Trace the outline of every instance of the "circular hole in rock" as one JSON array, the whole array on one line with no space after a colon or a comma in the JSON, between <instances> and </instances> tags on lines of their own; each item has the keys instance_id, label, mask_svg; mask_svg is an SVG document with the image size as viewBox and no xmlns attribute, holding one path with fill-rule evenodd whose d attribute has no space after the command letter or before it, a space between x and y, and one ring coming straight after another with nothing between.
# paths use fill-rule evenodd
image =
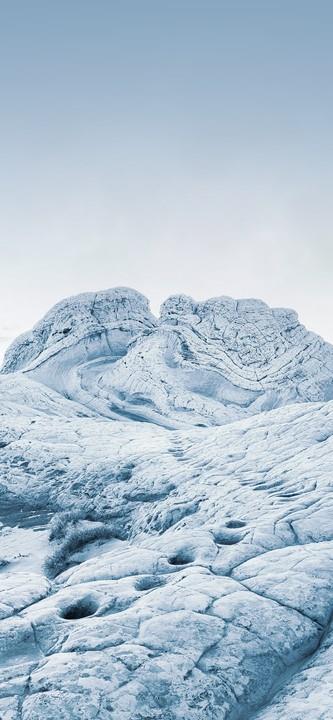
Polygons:
<instances>
[{"instance_id":1,"label":"circular hole in rock","mask_svg":"<svg viewBox=\"0 0 333 720\"><path fill-rule=\"evenodd\" d=\"M224 537L224 538L217 540L218 544L226 545L230 545L237 544L240 540L240 538L232 537Z\"/></svg>"},{"instance_id":2,"label":"circular hole in rock","mask_svg":"<svg viewBox=\"0 0 333 720\"><path fill-rule=\"evenodd\" d=\"M143 591L155 588L164 585L166 581L162 578L157 576L144 576L146 577L141 577L136 580L135 585L135 589L139 591Z\"/></svg>"},{"instance_id":3,"label":"circular hole in rock","mask_svg":"<svg viewBox=\"0 0 333 720\"><path fill-rule=\"evenodd\" d=\"M189 551L185 550L181 550L168 558L168 561L170 565L185 565L192 562L194 558L193 555Z\"/></svg>"},{"instance_id":4,"label":"circular hole in rock","mask_svg":"<svg viewBox=\"0 0 333 720\"><path fill-rule=\"evenodd\" d=\"M230 529L235 529L244 527L246 524L244 521L233 519L230 520L226 522L226 527Z\"/></svg>"},{"instance_id":5,"label":"circular hole in rock","mask_svg":"<svg viewBox=\"0 0 333 720\"><path fill-rule=\"evenodd\" d=\"M222 532L218 533L214 533L214 539L217 544L222 545L231 545L236 544L241 540L241 536L240 535L235 533L229 534L226 532Z\"/></svg>"},{"instance_id":6,"label":"circular hole in rock","mask_svg":"<svg viewBox=\"0 0 333 720\"><path fill-rule=\"evenodd\" d=\"M70 620L75 620L90 616L94 614L98 610L98 605L96 601L90 598L86 598L73 603L66 608L61 611L61 615L63 619Z\"/></svg>"}]
</instances>

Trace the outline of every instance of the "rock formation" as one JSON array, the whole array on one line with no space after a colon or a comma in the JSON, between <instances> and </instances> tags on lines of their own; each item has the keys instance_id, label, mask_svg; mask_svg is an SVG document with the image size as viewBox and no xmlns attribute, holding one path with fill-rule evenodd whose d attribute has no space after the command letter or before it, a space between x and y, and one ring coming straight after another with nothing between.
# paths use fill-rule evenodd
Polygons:
<instances>
[{"instance_id":1,"label":"rock formation","mask_svg":"<svg viewBox=\"0 0 333 720\"><path fill-rule=\"evenodd\" d=\"M333 598L333 347L303 327L292 310L270 309L263 301L218 298L198 303L185 296L170 297L162 306L159 320L150 313L148 301L136 291L121 288L82 295L60 302L29 332L17 339L7 351L0 378L0 720L212 720L333 720L332 624Z\"/></svg>"}]
</instances>

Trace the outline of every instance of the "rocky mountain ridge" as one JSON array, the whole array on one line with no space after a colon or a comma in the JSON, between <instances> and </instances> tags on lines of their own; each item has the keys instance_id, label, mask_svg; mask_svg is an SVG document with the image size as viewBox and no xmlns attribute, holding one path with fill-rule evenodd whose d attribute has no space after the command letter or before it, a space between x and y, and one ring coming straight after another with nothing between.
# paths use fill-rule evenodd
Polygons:
<instances>
[{"instance_id":1,"label":"rocky mountain ridge","mask_svg":"<svg viewBox=\"0 0 333 720\"><path fill-rule=\"evenodd\" d=\"M327 400L333 398L333 347L300 325L295 311L280 309L271 309L260 300L233 300L227 296L198 303L185 296L173 296L163 303L159 320L150 313L148 300L138 293L125 287L98 293L85 293L57 304L32 330L16 340L6 353L2 373L21 372L105 417L144 420L171 427L190 425L217 425L290 403Z\"/></svg>"},{"instance_id":2,"label":"rocky mountain ridge","mask_svg":"<svg viewBox=\"0 0 333 720\"><path fill-rule=\"evenodd\" d=\"M170 297L162 306L158 320L150 313L148 301L136 291L120 288L99 293L88 293L60 302L29 332L17 339L7 352L0 377L0 720L304 720L333 720L332 624L333 544L333 348L300 324L294 311L268 308L262 301L219 298L198 303L185 296Z\"/></svg>"}]
</instances>

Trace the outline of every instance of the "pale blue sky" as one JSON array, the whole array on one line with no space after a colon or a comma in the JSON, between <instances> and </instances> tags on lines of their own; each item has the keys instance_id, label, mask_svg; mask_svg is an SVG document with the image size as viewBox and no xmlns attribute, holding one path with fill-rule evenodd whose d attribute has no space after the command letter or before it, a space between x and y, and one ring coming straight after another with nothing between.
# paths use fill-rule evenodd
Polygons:
<instances>
[{"instance_id":1,"label":"pale blue sky","mask_svg":"<svg viewBox=\"0 0 333 720\"><path fill-rule=\"evenodd\" d=\"M133 286L150 297L154 311L170 293L185 292L199 299L220 294L261 297L271 304L293 306L307 325L333 341L332 257L333 119L333 2L322 0L219 0L0 0L0 336L8 336L30 326L55 302L67 294L121 285Z\"/></svg>"}]
</instances>

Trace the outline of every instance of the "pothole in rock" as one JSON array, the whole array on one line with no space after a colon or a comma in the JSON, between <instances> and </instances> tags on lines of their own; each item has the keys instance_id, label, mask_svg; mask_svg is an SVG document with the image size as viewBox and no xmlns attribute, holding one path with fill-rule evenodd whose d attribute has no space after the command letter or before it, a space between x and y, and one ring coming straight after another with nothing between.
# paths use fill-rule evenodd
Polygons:
<instances>
[{"instance_id":1,"label":"pothole in rock","mask_svg":"<svg viewBox=\"0 0 333 720\"><path fill-rule=\"evenodd\" d=\"M170 565L179 566L185 565L191 563L194 559L194 554L189 551L185 549L179 551L173 555L171 555L168 559L168 561Z\"/></svg>"},{"instance_id":2,"label":"pothole in rock","mask_svg":"<svg viewBox=\"0 0 333 720\"><path fill-rule=\"evenodd\" d=\"M63 619L68 620L77 620L83 618L88 617L92 615L97 611L98 607L98 603L94 600L90 598L85 598L87 599L82 599L74 603L70 604L67 608L61 609L60 614Z\"/></svg>"},{"instance_id":3,"label":"pothole in rock","mask_svg":"<svg viewBox=\"0 0 333 720\"><path fill-rule=\"evenodd\" d=\"M222 529L222 531L214 533L214 538L215 542L219 545L231 545L236 544L241 541L242 537L242 535L238 533L229 533L228 530L224 531Z\"/></svg>"},{"instance_id":4,"label":"pothole in rock","mask_svg":"<svg viewBox=\"0 0 333 720\"><path fill-rule=\"evenodd\" d=\"M157 576L145 576L137 579L135 583L135 589L139 591L144 591L158 587L164 585L166 581L165 579Z\"/></svg>"},{"instance_id":5,"label":"pothole in rock","mask_svg":"<svg viewBox=\"0 0 333 720\"><path fill-rule=\"evenodd\" d=\"M244 527L246 524L244 521L235 519L230 519L225 523L227 528L230 529L236 529Z\"/></svg>"}]
</instances>

